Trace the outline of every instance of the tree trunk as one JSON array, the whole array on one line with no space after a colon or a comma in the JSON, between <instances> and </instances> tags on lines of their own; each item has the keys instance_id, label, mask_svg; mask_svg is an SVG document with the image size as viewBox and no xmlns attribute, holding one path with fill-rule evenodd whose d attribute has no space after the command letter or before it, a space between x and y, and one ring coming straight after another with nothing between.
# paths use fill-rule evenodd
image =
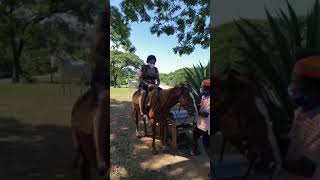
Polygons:
<instances>
[{"instance_id":1,"label":"tree trunk","mask_svg":"<svg viewBox=\"0 0 320 180\"><path fill-rule=\"evenodd\" d=\"M117 86L117 75L115 75L114 78L114 88L118 87Z\"/></svg>"},{"instance_id":2,"label":"tree trunk","mask_svg":"<svg viewBox=\"0 0 320 180\"><path fill-rule=\"evenodd\" d=\"M11 34L11 39L12 57L13 62L12 65L12 82L15 83L19 83L20 81L21 68L20 61L21 56L24 45L24 43L23 39L21 39L19 40L19 44L17 45L15 38L16 37L14 33Z\"/></svg>"},{"instance_id":3,"label":"tree trunk","mask_svg":"<svg viewBox=\"0 0 320 180\"><path fill-rule=\"evenodd\" d=\"M50 83L53 83L53 78L54 74L52 70L50 70Z\"/></svg>"},{"instance_id":4,"label":"tree trunk","mask_svg":"<svg viewBox=\"0 0 320 180\"><path fill-rule=\"evenodd\" d=\"M20 66L19 59L15 57L13 57L13 60L12 69L13 67L12 72L12 82L15 83L19 83L20 81Z\"/></svg>"}]
</instances>

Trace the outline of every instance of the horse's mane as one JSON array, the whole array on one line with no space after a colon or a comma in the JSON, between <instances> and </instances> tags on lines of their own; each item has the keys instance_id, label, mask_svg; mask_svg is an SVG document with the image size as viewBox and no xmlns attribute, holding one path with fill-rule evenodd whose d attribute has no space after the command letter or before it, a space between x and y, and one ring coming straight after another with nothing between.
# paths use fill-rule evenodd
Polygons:
<instances>
[{"instance_id":1,"label":"horse's mane","mask_svg":"<svg viewBox=\"0 0 320 180\"><path fill-rule=\"evenodd\" d=\"M172 98L173 92L182 87L184 87L180 85L177 85L172 88L166 89L160 90L162 91L156 90L150 91L149 93L149 97L150 107L151 107L158 111L159 110L160 110L162 106L163 106L166 101L164 100L170 99Z\"/></svg>"},{"instance_id":2,"label":"horse's mane","mask_svg":"<svg viewBox=\"0 0 320 180\"><path fill-rule=\"evenodd\" d=\"M96 34L93 41L91 45L91 62L94 66L93 75L94 79L99 79L103 78L105 70L105 66L107 58L109 55L109 51L106 51L109 46L109 40L108 42L105 35L108 34L109 30L110 30L108 25L110 20L109 15L110 17L109 12L105 11L101 13L97 23L96 30Z\"/></svg>"}]
</instances>

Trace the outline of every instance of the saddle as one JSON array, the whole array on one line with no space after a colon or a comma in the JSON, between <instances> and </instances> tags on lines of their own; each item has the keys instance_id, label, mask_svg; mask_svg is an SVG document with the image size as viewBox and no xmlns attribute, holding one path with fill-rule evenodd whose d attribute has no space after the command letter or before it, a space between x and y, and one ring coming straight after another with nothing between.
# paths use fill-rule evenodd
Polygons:
<instances>
[{"instance_id":1,"label":"saddle","mask_svg":"<svg viewBox=\"0 0 320 180\"><path fill-rule=\"evenodd\" d=\"M143 103L143 113L147 115L148 115L150 110L150 106L149 102L150 104L150 99L149 92L154 91L152 90L156 90L160 92L160 91L164 89L161 88L159 87L156 89L148 89L146 93L146 96Z\"/></svg>"}]
</instances>

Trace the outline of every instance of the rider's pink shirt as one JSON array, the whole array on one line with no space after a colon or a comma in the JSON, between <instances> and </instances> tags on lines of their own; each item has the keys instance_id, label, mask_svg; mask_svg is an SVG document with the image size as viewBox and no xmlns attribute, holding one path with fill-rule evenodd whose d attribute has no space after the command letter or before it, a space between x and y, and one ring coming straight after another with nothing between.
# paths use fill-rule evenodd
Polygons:
<instances>
[{"instance_id":1,"label":"rider's pink shirt","mask_svg":"<svg viewBox=\"0 0 320 180\"><path fill-rule=\"evenodd\" d=\"M202 95L202 99L200 105L200 111L204 111L208 113L209 113L208 117L206 117L198 116L197 122L197 126L200 130L204 131L208 131L208 132L210 136L210 96L207 97L203 96Z\"/></svg>"}]
</instances>

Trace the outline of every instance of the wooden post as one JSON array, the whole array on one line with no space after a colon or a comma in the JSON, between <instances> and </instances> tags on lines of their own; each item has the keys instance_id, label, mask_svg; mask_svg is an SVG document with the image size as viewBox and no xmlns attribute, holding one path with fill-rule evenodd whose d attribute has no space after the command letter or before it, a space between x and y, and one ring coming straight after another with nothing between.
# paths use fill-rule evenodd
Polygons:
<instances>
[{"instance_id":1,"label":"wooden post","mask_svg":"<svg viewBox=\"0 0 320 180\"><path fill-rule=\"evenodd\" d=\"M173 123L172 126L172 149L175 151L177 151L178 147L177 149L177 131L175 123Z\"/></svg>"},{"instance_id":2,"label":"wooden post","mask_svg":"<svg viewBox=\"0 0 320 180\"><path fill-rule=\"evenodd\" d=\"M156 126L156 136L160 138L160 123L157 123Z\"/></svg>"}]
</instances>

